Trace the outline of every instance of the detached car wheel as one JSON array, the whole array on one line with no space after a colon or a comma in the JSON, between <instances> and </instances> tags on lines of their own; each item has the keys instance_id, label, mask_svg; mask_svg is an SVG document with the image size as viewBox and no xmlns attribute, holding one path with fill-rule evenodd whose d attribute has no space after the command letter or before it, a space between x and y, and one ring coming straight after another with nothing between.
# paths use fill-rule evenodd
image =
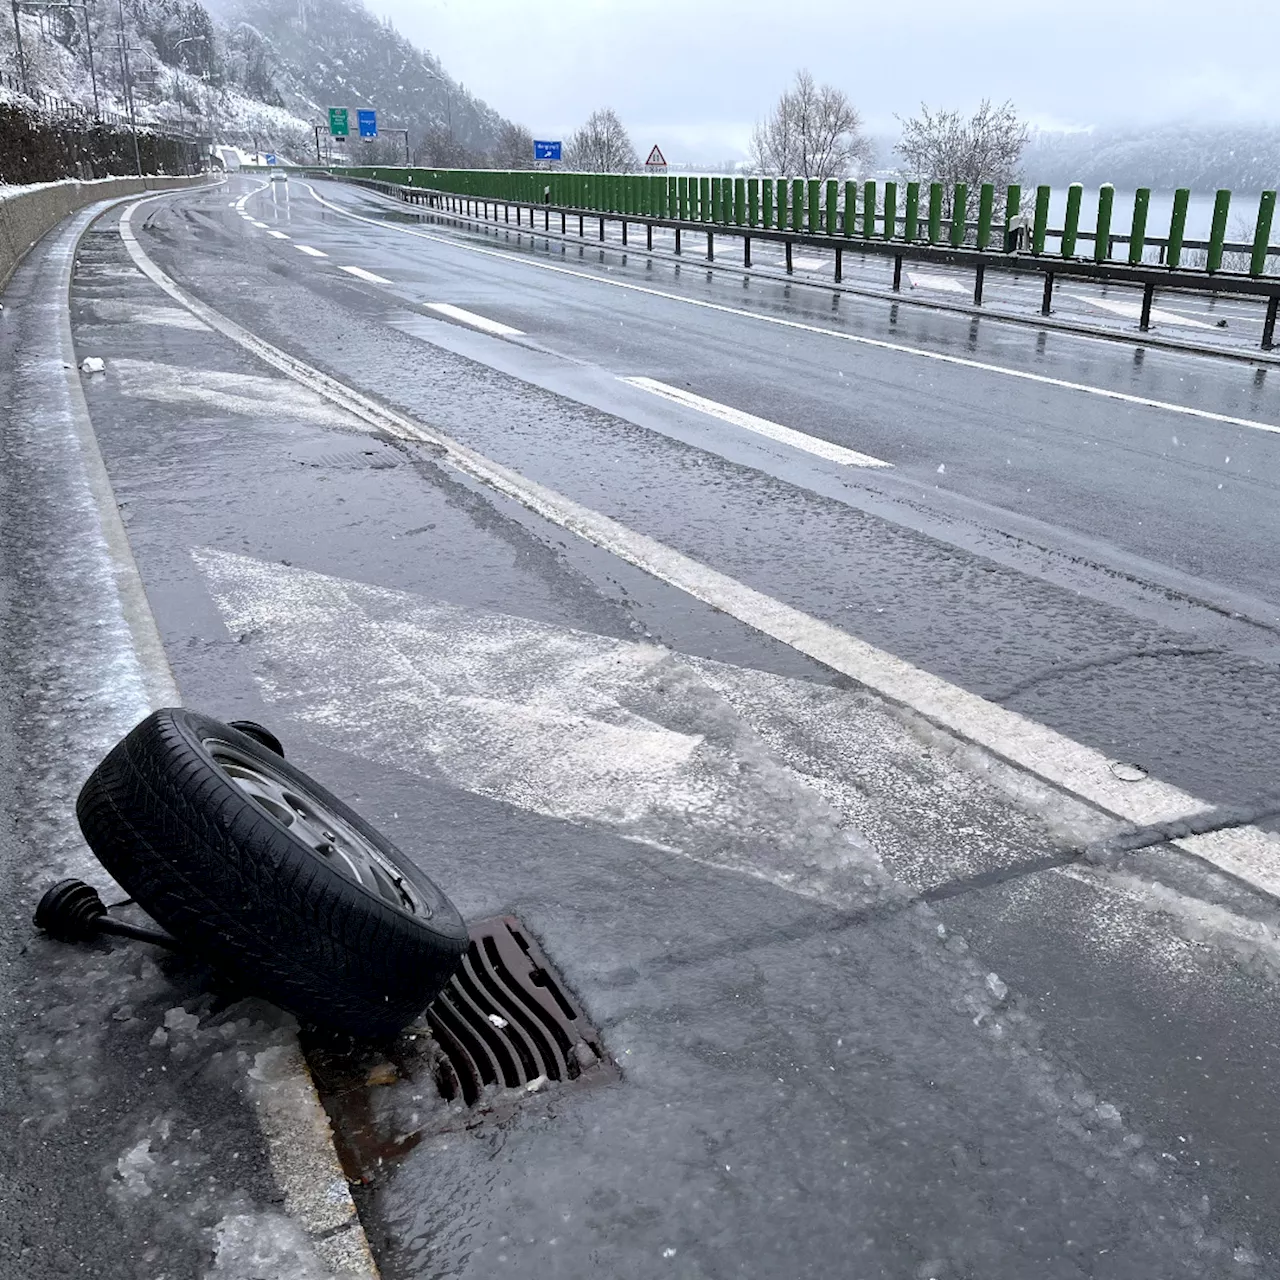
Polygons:
<instances>
[{"instance_id":1,"label":"detached car wheel","mask_svg":"<svg viewBox=\"0 0 1280 1280\"><path fill-rule=\"evenodd\" d=\"M77 816L87 842L108 871L156 921L195 953L243 986L311 1022L366 1038L394 1034L424 1010L454 974L468 943L465 924L445 894L397 848L342 802L256 737L190 710L156 711L128 734L99 765L78 795Z\"/></svg>"}]
</instances>

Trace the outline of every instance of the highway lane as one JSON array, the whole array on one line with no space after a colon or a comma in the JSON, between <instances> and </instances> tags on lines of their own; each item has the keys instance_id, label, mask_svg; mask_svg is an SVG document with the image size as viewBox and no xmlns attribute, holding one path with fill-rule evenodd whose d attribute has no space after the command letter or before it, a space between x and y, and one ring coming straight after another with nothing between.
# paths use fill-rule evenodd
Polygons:
<instances>
[{"instance_id":1,"label":"highway lane","mask_svg":"<svg viewBox=\"0 0 1280 1280\"><path fill-rule=\"evenodd\" d=\"M876 348L850 348L875 376L858 375L872 422L904 402L917 440L915 462L868 428L823 437L895 463L890 470L835 465L618 382L617 372L653 376L810 432L813 419L781 412L799 394L830 424L848 403L843 392L814 392L818 357L840 340L759 323L352 223L298 193L274 194L272 217L293 239L277 242L247 220L274 193L205 199L208 214L149 213L159 256L178 278L264 335L588 505L899 656L1213 802L1245 803L1273 791L1280 737L1275 721L1274 627L1266 511L1238 496L1190 522L1201 531L1195 549L1215 571L1195 578L1141 531L1153 522L1169 543L1212 475L1210 451L1244 447L1259 471L1279 442L1268 433L1131 406ZM986 500L940 486L967 463L934 463L926 438L950 440L955 419L967 412L971 435L997 457L1015 446L994 424L1028 417L1015 398L1025 393L1061 443L1053 450L1025 450L1036 470L1018 474L1058 497L1035 518L1007 507L1025 486L1007 481ZM1198 407L1223 413L1261 405L1243 369L1197 362ZM1123 460L1174 427L1204 462L1120 467ZM449 302L524 330L529 338L502 339L402 302ZM1147 554L1044 518L1058 511L1083 527L1082 510L1101 511ZM560 351L539 326L580 312L578 345L607 363ZM1082 467L1074 419L1090 415L1106 459ZM206 227L217 227L224 253L192 253ZM1169 378L1153 365L1153 380L1136 383L1141 393L1173 394ZM398 282L388 289L343 275L347 264ZM1005 417L984 415L970 402L983 386ZM453 372L459 355L488 369L464 383ZM932 384L947 383L935 402L918 389L922 365ZM499 307L499 272L523 305ZM1141 519L1122 520L1126 476ZM770 369L785 392L771 392L756 365ZM796 316L809 324L808 295L799 289ZM1053 457L1072 482L1055 492ZM688 378L660 363L679 358ZM615 300L626 320L606 319ZM772 353L766 336L791 345ZM297 254L299 243L327 257Z\"/></svg>"},{"instance_id":2,"label":"highway lane","mask_svg":"<svg viewBox=\"0 0 1280 1280\"><path fill-rule=\"evenodd\" d=\"M865 1274L1248 1275L1274 1268L1276 1184L1272 908L1163 847L1122 872L1032 873L940 903L937 914L893 913L900 892L1040 858L1089 829L1089 816L862 693L847 680L442 464L439 448L384 437L206 328L135 270L110 219L83 248L73 299L77 352L108 361L85 391L136 555L187 702L269 721L284 733L291 755L333 783L436 873L469 915L517 910L560 964L625 1067L624 1085L468 1134L432 1139L364 1199L386 1274L613 1274L838 1273L855 1249ZM338 256L308 228L310 254L275 257L221 194L141 206L137 239L170 273L259 333L547 481L896 648L919 647L967 681L1040 671L1056 655L1106 641L1165 638L1135 588L1085 596L861 511L845 491L848 468L720 423L636 422L652 398L597 369L417 313L433 341L406 330L408 309L341 265L391 277L406 264ZM1170 678L1163 658L1145 685L1132 664L1109 663L1122 730ZM1175 740L1201 783L1216 776L1191 727L1147 715L1146 730ZM1217 689L1185 709L1207 717Z\"/></svg>"}]
</instances>

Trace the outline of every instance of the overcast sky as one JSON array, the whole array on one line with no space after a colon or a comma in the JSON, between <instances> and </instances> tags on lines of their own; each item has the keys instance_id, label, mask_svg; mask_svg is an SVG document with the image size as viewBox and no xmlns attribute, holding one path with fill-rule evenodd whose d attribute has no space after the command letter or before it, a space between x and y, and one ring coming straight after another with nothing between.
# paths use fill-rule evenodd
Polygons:
<instances>
[{"instance_id":1,"label":"overcast sky","mask_svg":"<svg viewBox=\"0 0 1280 1280\"><path fill-rule=\"evenodd\" d=\"M1012 100L1031 122L1047 126L1134 123L1184 119L1280 121L1280 83L1273 35L1249 40L1247 27L1267 20L1268 5L1220 8L1197 0L1074 0L1070 5L1021 0L1009 4L926 0L827 0L806 4L783 0L494 0L366 0L375 13L388 16L411 41L438 54L448 72L503 114L529 126L537 137L561 138L601 104L616 108L642 154L657 141L672 162L728 159L743 154L752 125L802 65L849 93L873 133L896 133L895 114L910 114L922 99L935 106L971 108L983 97Z\"/></svg>"}]
</instances>

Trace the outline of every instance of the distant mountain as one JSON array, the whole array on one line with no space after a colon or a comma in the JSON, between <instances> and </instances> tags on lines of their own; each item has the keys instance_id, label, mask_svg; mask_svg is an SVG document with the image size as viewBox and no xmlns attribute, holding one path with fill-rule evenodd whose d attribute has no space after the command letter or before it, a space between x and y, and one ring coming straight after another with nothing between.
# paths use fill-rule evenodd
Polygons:
<instances>
[{"instance_id":1,"label":"distant mountain","mask_svg":"<svg viewBox=\"0 0 1280 1280\"><path fill-rule=\"evenodd\" d=\"M1108 182L1125 189L1144 187L1166 190L1184 186L1203 193L1221 188L1250 193L1280 186L1280 127L1255 125L1215 126L1164 125L1140 131L1096 130L1068 133L1040 132L1034 135L1023 156L1022 165L1027 181L1061 186L1077 181L1093 187Z\"/></svg>"},{"instance_id":2,"label":"distant mountain","mask_svg":"<svg viewBox=\"0 0 1280 1280\"><path fill-rule=\"evenodd\" d=\"M451 142L460 155L433 157L434 162L462 162L466 153L491 153L498 149L514 126L452 79L433 55L418 49L387 22L379 21L357 0L205 0L212 12L224 25L228 57L238 69L248 70L257 82L246 85L268 99L273 93L295 115L321 121L330 106L348 106L354 131L356 108L371 107L378 109L380 126L408 128L413 146L447 150ZM350 149L359 156L361 144L353 142Z\"/></svg>"}]
</instances>

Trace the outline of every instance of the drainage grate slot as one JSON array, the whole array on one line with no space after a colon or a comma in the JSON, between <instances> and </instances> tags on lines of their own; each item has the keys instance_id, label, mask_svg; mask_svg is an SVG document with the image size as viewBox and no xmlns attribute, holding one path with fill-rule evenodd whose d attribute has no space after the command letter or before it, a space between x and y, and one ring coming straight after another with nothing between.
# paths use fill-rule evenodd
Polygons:
<instances>
[{"instance_id":1,"label":"drainage grate slot","mask_svg":"<svg viewBox=\"0 0 1280 1280\"><path fill-rule=\"evenodd\" d=\"M472 924L469 949L457 974L424 1015L423 1022L391 1043L358 1043L306 1029L304 1039L308 1060L332 1122L347 1177L367 1181L411 1150L429 1133L474 1128L487 1116L503 1116L547 1093L620 1078L620 1071L606 1053L600 1037L536 943L513 917L500 917Z\"/></svg>"}]
</instances>

